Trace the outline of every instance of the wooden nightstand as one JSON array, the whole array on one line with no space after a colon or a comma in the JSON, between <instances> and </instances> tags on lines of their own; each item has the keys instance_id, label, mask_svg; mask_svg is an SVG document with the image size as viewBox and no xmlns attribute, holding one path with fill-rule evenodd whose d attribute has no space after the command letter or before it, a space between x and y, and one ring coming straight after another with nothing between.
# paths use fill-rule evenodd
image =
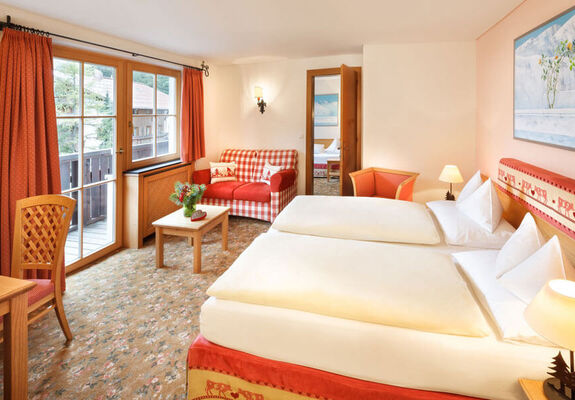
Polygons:
<instances>
[{"instance_id":1,"label":"wooden nightstand","mask_svg":"<svg viewBox=\"0 0 575 400\"><path fill-rule=\"evenodd\" d=\"M524 393L529 400L547 400L546 396L545 396L543 388L543 381L524 379L522 378L518 380L520 384Z\"/></svg>"}]
</instances>

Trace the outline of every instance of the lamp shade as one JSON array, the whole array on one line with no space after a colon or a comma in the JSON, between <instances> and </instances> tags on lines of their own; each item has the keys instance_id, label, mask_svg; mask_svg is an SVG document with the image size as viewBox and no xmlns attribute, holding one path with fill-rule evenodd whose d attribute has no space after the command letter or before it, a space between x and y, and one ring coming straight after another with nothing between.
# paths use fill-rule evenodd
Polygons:
<instances>
[{"instance_id":1,"label":"lamp shade","mask_svg":"<svg viewBox=\"0 0 575 400\"><path fill-rule=\"evenodd\" d=\"M443 182L454 183L459 183L463 182L463 178L457 166L455 165L445 165L439 177L439 180Z\"/></svg>"},{"instance_id":2,"label":"lamp shade","mask_svg":"<svg viewBox=\"0 0 575 400\"><path fill-rule=\"evenodd\" d=\"M551 342L561 347L571 350L575 350L575 282L566 280L551 280L545 284L525 310L524 316L531 327L539 334Z\"/></svg>"},{"instance_id":3,"label":"lamp shade","mask_svg":"<svg viewBox=\"0 0 575 400\"><path fill-rule=\"evenodd\" d=\"M255 88L254 86L254 96L256 99L263 98L263 89L260 87L256 86Z\"/></svg>"}]
</instances>

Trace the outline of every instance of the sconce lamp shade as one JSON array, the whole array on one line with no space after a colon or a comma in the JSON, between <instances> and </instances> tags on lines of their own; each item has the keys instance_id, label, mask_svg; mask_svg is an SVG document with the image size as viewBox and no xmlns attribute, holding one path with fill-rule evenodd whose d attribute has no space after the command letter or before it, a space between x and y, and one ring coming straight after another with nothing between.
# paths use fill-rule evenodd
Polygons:
<instances>
[{"instance_id":1,"label":"sconce lamp shade","mask_svg":"<svg viewBox=\"0 0 575 400\"><path fill-rule=\"evenodd\" d=\"M524 316L531 327L539 334L551 342L561 347L571 350L575 350L575 282L566 280L551 280L545 284L525 310Z\"/></svg>"},{"instance_id":2,"label":"sconce lamp shade","mask_svg":"<svg viewBox=\"0 0 575 400\"><path fill-rule=\"evenodd\" d=\"M439 177L439 180L443 182L452 183L459 183L463 182L463 179L461 174L457 166L455 165L445 165Z\"/></svg>"},{"instance_id":3,"label":"sconce lamp shade","mask_svg":"<svg viewBox=\"0 0 575 400\"><path fill-rule=\"evenodd\" d=\"M254 86L254 98L258 99L263 98L263 89L260 87L256 86L255 88Z\"/></svg>"}]
</instances>

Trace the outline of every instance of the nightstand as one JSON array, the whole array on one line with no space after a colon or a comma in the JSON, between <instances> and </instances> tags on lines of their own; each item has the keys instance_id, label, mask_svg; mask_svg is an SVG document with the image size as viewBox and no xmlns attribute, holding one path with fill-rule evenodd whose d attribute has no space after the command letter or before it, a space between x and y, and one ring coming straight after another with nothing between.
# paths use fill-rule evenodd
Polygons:
<instances>
[{"instance_id":1,"label":"nightstand","mask_svg":"<svg viewBox=\"0 0 575 400\"><path fill-rule=\"evenodd\" d=\"M544 393L543 386L543 381L537 380L532 380L520 378L519 381L520 384L524 393L529 400L547 400L547 399Z\"/></svg>"}]
</instances>

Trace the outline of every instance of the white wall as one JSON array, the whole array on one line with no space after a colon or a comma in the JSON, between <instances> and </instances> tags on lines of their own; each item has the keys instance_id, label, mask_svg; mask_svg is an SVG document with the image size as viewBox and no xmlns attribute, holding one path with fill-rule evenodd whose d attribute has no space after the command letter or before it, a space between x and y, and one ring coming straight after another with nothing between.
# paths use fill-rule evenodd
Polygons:
<instances>
[{"instance_id":1,"label":"white wall","mask_svg":"<svg viewBox=\"0 0 575 400\"><path fill-rule=\"evenodd\" d=\"M438 181L438 177L444 164L457 164L466 180L473 174L475 166L475 141L476 119L475 42L394 44L364 46L363 59L363 165L412 171L421 173L416 182L414 200L425 201L442 199L447 189L447 184ZM458 185L453 189L460 190L462 185Z\"/></svg>"},{"instance_id":2,"label":"white wall","mask_svg":"<svg viewBox=\"0 0 575 400\"><path fill-rule=\"evenodd\" d=\"M264 63L223 66L212 68L210 77L205 81L206 159L199 160L196 167L203 168L208 167L208 161L215 161L224 148L275 148L296 149L299 153L299 162L298 189L299 193L305 193L305 150L306 102L306 71L312 69L338 67L342 64L353 66L361 66L362 55L342 55L337 56L289 60ZM264 91L264 98L268 105L264 114L260 114L253 95L253 86L261 86Z\"/></svg>"}]
</instances>

